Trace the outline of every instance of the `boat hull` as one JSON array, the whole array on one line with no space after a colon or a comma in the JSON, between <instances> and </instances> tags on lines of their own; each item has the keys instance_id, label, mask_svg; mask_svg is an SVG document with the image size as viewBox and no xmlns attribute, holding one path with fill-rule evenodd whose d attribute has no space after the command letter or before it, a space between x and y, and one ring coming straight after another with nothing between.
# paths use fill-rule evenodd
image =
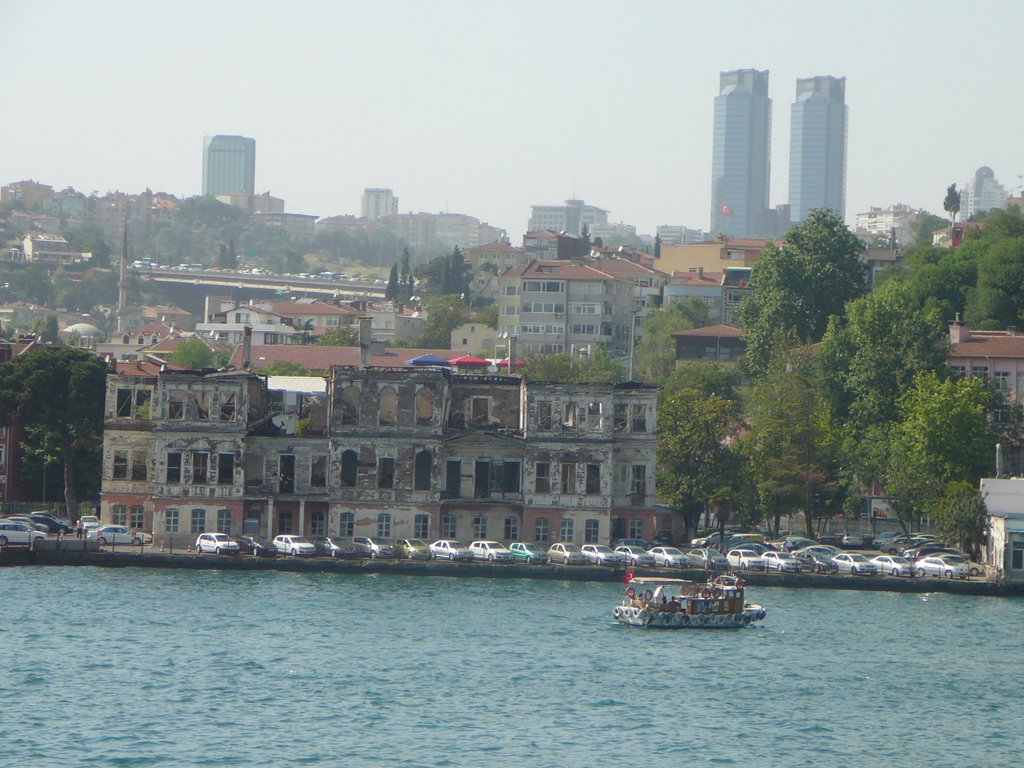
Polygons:
<instances>
[{"instance_id":1,"label":"boat hull","mask_svg":"<svg viewBox=\"0 0 1024 768\"><path fill-rule=\"evenodd\" d=\"M758 605L748 605L740 613L730 613L695 615L691 616L681 612L658 611L627 605L621 605L613 608L613 618L619 623L634 627L658 629L738 629L765 618L764 608Z\"/></svg>"}]
</instances>

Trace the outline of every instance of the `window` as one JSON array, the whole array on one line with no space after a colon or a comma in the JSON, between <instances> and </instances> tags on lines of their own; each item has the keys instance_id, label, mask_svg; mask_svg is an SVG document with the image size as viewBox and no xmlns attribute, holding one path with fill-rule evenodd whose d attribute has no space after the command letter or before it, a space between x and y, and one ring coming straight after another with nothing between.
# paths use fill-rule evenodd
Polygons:
<instances>
[{"instance_id":1,"label":"window","mask_svg":"<svg viewBox=\"0 0 1024 768\"><path fill-rule=\"evenodd\" d=\"M447 460L446 465L445 490L448 498L461 498L461 460Z\"/></svg>"},{"instance_id":2,"label":"window","mask_svg":"<svg viewBox=\"0 0 1024 768\"><path fill-rule=\"evenodd\" d=\"M210 393L203 391L192 393L192 418L199 420L206 420L209 418L210 402Z\"/></svg>"},{"instance_id":3,"label":"window","mask_svg":"<svg viewBox=\"0 0 1024 768\"><path fill-rule=\"evenodd\" d=\"M135 405L132 413L132 417L138 419L149 419L151 414L151 391L146 389L135 390Z\"/></svg>"},{"instance_id":4,"label":"window","mask_svg":"<svg viewBox=\"0 0 1024 768\"><path fill-rule=\"evenodd\" d=\"M426 514L417 514L414 518L414 535L416 538L427 539L430 533L430 515Z\"/></svg>"},{"instance_id":5,"label":"window","mask_svg":"<svg viewBox=\"0 0 1024 768\"><path fill-rule=\"evenodd\" d=\"M535 533L534 540L537 542L545 543L549 541L549 520L545 517L538 517L535 521Z\"/></svg>"},{"instance_id":6,"label":"window","mask_svg":"<svg viewBox=\"0 0 1024 768\"><path fill-rule=\"evenodd\" d=\"M564 403L563 414L563 419L562 426L564 430L575 430L578 425L578 416L576 403L572 402Z\"/></svg>"},{"instance_id":7,"label":"window","mask_svg":"<svg viewBox=\"0 0 1024 768\"><path fill-rule=\"evenodd\" d=\"M129 451L119 449L113 451L113 462L112 479L119 480L124 480L128 478L128 473Z\"/></svg>"},{"instance_id":8,"label":"window","mask_svg":"<svg viewBox=\"0 0 1024 768\"><path fill-rule=\"evenodd\" d=\"M179 529L179 510L176 508L169 508L165 510L165 531L168 533L177 533Z\"/></svg>"},{"instance_id":9,"label":"window","mask_svg":"<svg viewBox=\"0 0 1024 768\"><path fill-rule=\"evenodd\" d=\"M289 534L293 532L293 513L289 510L283 510L278 513L278 534Z\"/></svg>"},{"instance_id":10,"label":"window","mask_svg":"<svg viewBox=\"0 0 1024 768\"><path fill-rule=\"evenodd\" d=\"M414 471L414 490L420 490L429 491L431 487L432 459L432 451L425 449L416 453Z\"/></svg>"},{"instance_id":11,"label":"window","mask_svg":"<svg viewBox=\"0 0 1024 768\"><path fill-rule=\"evenodd\" d=\"M617 403L614 407L614 432L623 432L627 431L628 425L628 404L622 403Z\"/></svg>"},{"instance_id":12,"label":"window","mask_svg":"<svg viewBox=\"0 0 1024 768\"><path fill-rule=\"evenodd\" d=\"M218 459L217 470L217 483L230 485L234 483L234 468L235 466L233 453L219 453L217 459Z\"/></svg>"},{"instance_id":13,"label":"window","mask_svg":"<svg viewBox=\"0 0 1024 768\"><path fill-rule=\"evenodd\" d=\"M600 525L599 520L590 518L585 521L584 539L584 543L592 544L599 542Z\"/></svg>"},{"instance_id":14,"label":"window","mask_svg":"<svg viewBox=\"0 0 1024 768\"><path fill-rule=\"evenodd\" d=\"M647 431L646 421L647 411L647 406L644 404L634 404L632 410L632 420L631 431L642 433Z\"/></svg>"},{"instance_id":15,"label":"window","mask_svg":"<svg viewBox=\"0 0 1024 768\"><path fill-rule=\"evenodd\" d=\"M377 515L377 536L381 538L388 538L391 536L392 522L392 516L390 512L382 512Z\"/></svg>"},{"instance_id":16,"label":"window","mask_svg":"<svg viewBox=\"0 0 1024 768\"><path fill-rule=\"evenodd\" d=\"M230 535L231 533L231 511L228 509L219 509L217 512L217 531Z\"/></svg>"},{"instance_id":17,"label":"window","mask_svg":"<svg viewBox=\"0 0 1024 768\"><path fill-rule=\"evenodd\" d=\"M473 539L485 539L487 536L487 517L481 515L479 516L474 516L472 521L473 531Z\"/></svg>"},{"instance_id":18,"label":"window","mask_svg":"<svg viewBox=\"0 0 1024 768\"><path fill-rule=\"evenodd\" d=\"M343 425L357 425L359 421L359 404L360 392L358 388L350 385L342 390L341 397L341 420Z\"/></svg>"},{"instance_id":19,"label":"window","mask_svg":"<svg viewBox=\"0 0 1024 768\"><path fill-rule=\"evenodd\" d=\"M432 389L428 387L423 387L416 396L416 415L417 425L428 425L432 423L433 419L433 403L434 395Z\"/></svg>"},{"instance_id":20,"label":"window","mask_svg":"<svg viewBox=\"0 0 1024 768\"><path fill-rule=\"evenodd\" d=\"M520 463L517 461L506 461L501 465L502 471L501 489L505 493L518 493L520 490Z\"/></svg>"},{"instance_id":21,"label":"window","mask_svg":"<svg viewBox=\"0 0 1024 768\"><path fill-rule=\"evenodd\" d=\"M279 493L294 493L295 489L295 456L290 454L281 454L279 457Z\"/></svg>"},{"instance_id":22,"label":"window","mask_svg":"<svg viewBox=\"0 0 1024 768\"><path fill-rule=\"evenodd\" d=\"M393 488L394 482L394 458L390 457L382 457L378 459L377 482L377 487L384 489Z\"/></svg>"},{"instance_id":23,"label":"window","mask_svg":"<svg viewBox=\"0 0 1024 768\"><path fill-rule=\"evenodd\" d=\"M205 452L195 451L191 453L192 463L192 484L204 484L208 482L209 460L209 454Z\"/></svg>"},{"instance_id":24,"label":"window","mask_svg":"<svg viewBox=\"0 0 1024 768\"><path fill-rule=\"evenodd\" d=\"M314 537L321 537L326 535L326 513L322 511L316 511L311 513L310 518L310 534Z\"/></svg>"},{"instance_id":25,"label":"window","mask_svg":"<svg viewBox=\"0 0 1024 768\"><path fill-rule=\"evenodd\" d=\"M602 415L603 417L603 404L599 402L592 402L588 404L588 423L591 431L601 431L603 426Z\"/></svg>"},{"instance_id":26,"label":"window","mask_svg":"<svg viewBox=\"0 0 1024 768\"><path fill-rule=\"evenodd\" d=\"M972 375L982 377L987 377L989 372L989 366L975 365L972 368Z\"/></svg>"},{"instance_id":27,"label":"window","mask_svg":"<svg viewBox=\"0 0 1024 768\"><path fill-rule=\"evenodd\" d=\"M491 462L484 460L477 460L475 463L474 480L474 498L483 499L490 498L491 490Z\"/></svg>"},{"instance_id":28,"label":"window","mask_svg":"<svg viewBox=\"0 0 1024 768\"><path fill-rule=\"evenodd\" d=\"M132 390L128 388L118 388L116 395L116 411L115 415L120 418L130 417L132 412Z\"/></svg>"},{"instance_id":29,"label":"window","mask_svg":"<svg viewBox=\"0 0 1024 768\"><path fill-rule=\"evenodd\" d=\"M144 507L141 505L133 505L130 509L130 516L128 524L131 528L138 530L145 528L145 520Z\"/></svg>"},{"instance_id":30,"label":"window","mask_svg":"<svg viewBox=\"0 0 1024 768\"><path fill-rule=\"evenodd\" d=\"M441 517L441 538L456 538L456 516L453 514L446 514Z\"/></svg>"},{"instance_id":31,"label":"window","mask_svg":"<svg viewBox=\"0 0 1024 768\"><path fill-rule=\"evenodd\" d=\"M352 537L354 534L354 512L344 512L340 514L339 525L339 535L345 537Z\"/></svg>"},{"instance_id":32,"label":"window","mask_svg":"<svg viewBox=\"0 0 1024 768\"><path fill-rule=\"evenodd\" d=\"M1010 371L996 371L994 374L994 381L997 387L998 388L1003 391L1010 391Z\"/></svg>"},{"instance_id":33,"label":"window","mask_svg":"<svg viewBox=\"0 0 1024 768\"><path fill-rule=\"evenodd\" d=\"M357 476L358 454L353 450L349 449L344 451L341 458L341 487L352 488L356 487L357 481Z\"/></svg>"},{"instance_id":34,"label":"window","mask_svg":"<svg viewBox=\"0 0 1024 768\"><path fill-rule=\"evenodd\" d=\"M560 540L570 542L573 540L574 532L574 520L570 516L562 519L560 526Z\"/></svg>"},{"instance_id":35,"label":"window","mask_svg":"<svg viewBox=\"0 0 1024 768\"><path fill-rule=\"evenodd\" d=\"M113 524L120 525L127 525L127 509L125 505L113 505L112 510L112 518Z\"/></svg>"},{"instance_id":36,"label":"window","mask_svg":"<svg viewBox=\"0 0 1024 768\"><path fill-rule=\"evenodd\" d=\"M588 495L599 495L601 492L600 469L600 464L587 463L586 468L586 480L585 493Z\"/></svg>"},{"instance_id":37,"label":"window","mask_svg":"<svg viewBox=\"0 0 1024 768\"><path fill-rule=\"evenodd\" d=\"M181 391L171 391L168 396L168 419L172 419L179 420L184 418L184 393Z\"/></svg>"},{"instance_id":38,"label":"window","mask_svg":"<svg viewBox=\"0 0 1024 768\"><path fill-rule=\"evenodd\" d=\"M310 477L310 488L326 488L327 482L327 455L314 455L311 460Z\"/></svg>"},{"instance_id":39,"label":"window","mask_svg":"<svg viewBox=\"0 0 1024 768\"><path fill-rule=\"evenodd\" d=\"M131 478L134 481L143 481L147 480L148 472L148 455L143 451L132 451Z\"/></svg>"},{"instance_id":40,"label":"window","mask_svg":"<svg viewBox=\"0 0 1024 768\"><path fill-rule=\"evenodd\" d=\"M379 405L378 424L382 426L394 426L397 422L397 393L392 387L385 387L380 391L379 398Z\"/></svg>"},{"instance_id":41,"label":"window","mask_svg":"<svg viewBox=\"0 0 1024 768\"><path fill-rule=\"evenodd\" d=\"M1016 570L1024 570L1024 542L1016 541L1012 543L1011 558L1011 569Z\"/></svg>"},{"instance_id":42,"label":"window","mask_svg":"<svg viewBox=\"0 0 1024 768\"><path fill-rule=\"evenodd\" d=\"M205 509L197 508L191 510L191 533L202 533L206 528L206 513Z\"/></svg>"},{"instance_id":43,"label":"window","mask_svg":"<svg viewBox=\"0 0 1024 768\"><path fill-rule=\"evenodd\" d=\"M550 493L550 464L547 462L538 462L535 466L535 493Z\"/></svg>"},{"instance_id":44,"label":"window","mask_svg":"<svg viewBox=\"0 0 1024 768\"><path fill-rule=\"evenodd\" d=\"M632 471L631 494L635 496L646 497L647 493L646 488L646 465L633 465Z\"/></svg>"},{"instance_id":45,"label":"window","mask_svg":"<svg viewBox=\"0 0 1024 768\"><path fill-rule=\"evenodd\" d=\"M552 410L550 401L539 401L537 408L537 425L539 430L550 430L552 427Z\"/></svg>"},{"instance_id":46,"label":"window","mask_svg":"<svg viewBox=\"0 0 1024 768\"><path fill-rule=\"evenodd\" d=\"M235 417L235 393L225 393L222 397L219 414L219 421L233 421Z\"/></svg>"},{"instance_id":47,"label":"window","mask_svg":"<svg viewBox=\"0 0 1024 768\"><path fill-rule=\"evenodd\" d=\"M471 403L471 413L470 420L472 425L481 425L489 423L489 398L485 397L473 397Z\"/></svg>"},{"instance_id":48,"label":"window","mask_svg":"<svg viewBox=\"0 0 1024 768\"><path fill-rule=\"evenodd\" d=\"M643 539L643 521L639 519L631 519L629 522L629 538Z\"/></svg>"},{"instance_id":49,"label":"window","mask_svg":"<svg viewBox=\"0 0 1024 768\"><path fill-rule=\"evenodd\" d=\"M507 541L516 541L519 537L519 522L517 517L509 516L504 519L504 539Z\"/></svg>"},{"instance_id":50,"label":"window","mask_svg":"<svg viewBox=\"0 0 1024 768\"><path fill-rule=\"evenodd\" d=\"M565 462L561 464L561 485L560 489L562 494L575 494L576 490L576 464L571 462Z\"/></svg>"}]
</instances>

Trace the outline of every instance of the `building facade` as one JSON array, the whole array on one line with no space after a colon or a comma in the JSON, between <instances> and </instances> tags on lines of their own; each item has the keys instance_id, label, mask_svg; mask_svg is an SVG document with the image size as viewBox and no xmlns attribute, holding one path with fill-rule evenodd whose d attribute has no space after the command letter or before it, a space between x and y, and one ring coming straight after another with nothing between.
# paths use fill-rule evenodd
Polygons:
<instances>
[{"instance_id":1,"label":"building facade","mask_svg":"<svg viewBox=\"0 0 1024 768\"><path fill-rule=\"evenodd\" d=\"M608 211L591 205L587 205L582 199L568 199L562 206L531 205L531 217L526 231L531 232L546 230L556 233L562 232L579 237L583 234L584 227L590 228L594 224L608 224Z\"/></svg>"},{"instance_id":2,"label":"building facade","mask_svg":"<svg viewBox=\"0 0 1024 768\"><path fill-rule=\"evenodd\" d=\"M398 213L398 198L390 188L365 188L361 197L361 218L371 221Z\"/></svg>"},{"instance_id":3,"label":"building facade","mask_svg":"<svg viewBox=\"0 0 1024 768\"><path fill-rule=\"evenodd\" d=\"M1008 197L1006 189L996 180L993 170L986 166L982 166L976 171L973 181L964 183L961 192L961 203L960 218L966 221L978 213L994 209L1000 209L1005 207Z\"/></svg>"},{"instance_id":4,"label":"building facade","mask_svg":"<svg viewBox=\"0 0 1024 768\"><path fill-rule=\"evenodd\" d=\"M255 190L255 160L256 148L254 139L236 135L217 135L204 137L202 195L207 196L215 196L232 193L244 193L251 196Z\"/></svg>"},{"instance_id":5,"label":"building facade","mask_svg":"<svg viewBox=\"0 0 1024 768\"><path fill-rule=\"evenodd\" d=\"M789 185L789 201L791 222L796 225L806 219L811 210L818 208L832 209L840 218L845 218L845 187L847 150L848 108L845 103L845 77L822 76L798 79L796 85L796 98L792 106L791 118Z\"/></svg>"}]
</instances>

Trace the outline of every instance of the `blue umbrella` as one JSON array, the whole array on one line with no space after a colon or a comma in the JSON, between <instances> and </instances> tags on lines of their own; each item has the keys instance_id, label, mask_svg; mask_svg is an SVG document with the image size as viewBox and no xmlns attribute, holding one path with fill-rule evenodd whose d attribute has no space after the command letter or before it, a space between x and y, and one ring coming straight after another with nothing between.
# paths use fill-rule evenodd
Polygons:
<instances>
[{"instance_id":1,"label":"blue umbrella","mask_svg":"<svg viewBox=\"0 0 1024 768\"><path fill-rule=\"evenodd\" d=\"M420 366L450 366L451 364L448 360L433 354L428 353L405 361L407 365Z\"/></svg>"}]
</instances>

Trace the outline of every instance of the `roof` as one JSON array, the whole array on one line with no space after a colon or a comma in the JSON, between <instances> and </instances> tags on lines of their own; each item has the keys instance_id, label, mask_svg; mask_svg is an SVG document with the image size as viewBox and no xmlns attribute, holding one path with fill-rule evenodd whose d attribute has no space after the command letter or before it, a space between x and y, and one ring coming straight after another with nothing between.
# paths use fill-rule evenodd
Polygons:
<instances>
[{"instance_id":1,"label":"roof","mask_svg":"<svg viewBox=\"0 0 1024 768\"><path fill-rule=\"evenodd\" d=\"M330 370L332 366L360 366L360 348L356 346L341 347L314 345L253 345L251 351L251 369L256 370L267 367L278 361L294 363L309 370ZM371 355L370 365L378 367L418 368L405 362L425 354L435 354L446 359L459 355L459 351L451 350L392 348L381 354ZM229 363L241 367L243 355L242 345L237 346Z\"/></svg>"},{"instance_id":2,"label":"roof","mask_svg":"<svg viewBox=\"0 0 1024 768\"><path fill-rule=\"evenodd\" d=\"M673 273L672 284L686 284L693 285L697 284L720 285L724 276L723 272L678 271Z\"/></svg>"},{"instance_id":3,"label":"roof","mask_svg":"<svg viewBox=\"0 0 1024 768\"><path fill-rule=\"evenodd\" d=\"M742 330L733 326L721 325L715 325L672 333L672 337L712 337L735 338L741 338L743 334Z\"/></svg>"},{"instance_id":4,"label":"roof","mask_svg":"<svg viewBox=\"0 0 1024 768\"><path fill-rule=\"evenodd\" d=\"M670 245L663 245L662 248L693 247L731 247L747 249L756 249L760 250L770 243L777 245L782 245L782 240L769 240L746 238L730 238L724 241L716 239L688 244L684 246Z\"/></svg>"},{"instance_id":5,"label":"roof","mask_svg":"<svg viewBox=\"0 0 1024 768\"><path fill-rule=\"evenodd\" d=\"M141 307L144 314L149 310L158 314L165 315L172 315L186 317L191 317L192 313L179 307L168 305L149 305Z\"/></svg>"},{"instance_id":6,"label":"roof","mask_svg":"<svg viewBox=\"0 0 1024 768\"><path fill-rule=\"evenodd\" d=\"M953 344L949 354L949 358L992 357L1015 358L1024 358L1024 335L1009 335L1004 332L989 335L982 331L972 330L968 340Z\"/></svg>"},{"instance_id":7,"label":"roof","mask_svg":"<svg viewBox=\"0 0 1024 768\"><path fill-rule=\"evenodd\" d=\"M524 235L524 239L548 239L557 238L558 234L549 230L539 230L528 232Z\"/></svg>"},{"instance_id":8,"label":"roof","mask_svg":"<svg viewBox=\"0 0 1024 768\"><path fill-rule=\"evenodd\" d=\"M641 275L650 276L656 274L655 270L626 259L614 257L604 257L596 260L595 265L603 271L609 274L616 275Z\"/></svg>"},{"instance_id":9,"label":"roof","mask_svg":"<svg viewBox=\"0 0 1024 768\"><path fill-rule=\"evenodd\" d=\"M555 278L585 280L602 280L614 279L613 275L591 266L567 260L541 260L537 259L526 266L522 274L523 277ZM506 272L503 276L508 276Z\"/></svg>"},{"instance_id":10,"label":"roof","mask_svg":"<svg viewBox=\"0 0 1024 768\"><path fill-rule=\"evenodd\" d=\"M156 334L162 336L169 335L173 330L169 325L159 322L151 322L146 324L138 326L128 330L127 333L131 335L141 334L146 335Z\"/></svg>"},{"instance_id":11,"label":"roof","mask_svg":"<svg viewBox=\"0 0 1024 768\"><path fill-rule=\"evenodd\" d=\"M283 317L291 317L311 315L359 315L364 313L350 306L340 306L314 300L308 302L298 301L278 302L271 305L272 312Z\"/></svg>"},{"instance_id":12,"label":"roof","mask_svg":"<svg viewBox=\"0 0 1024 768\"><path fill-rule=\"evenodd\" d=\"M465 249L461 252L466 253L470 253L505 252L522 252L524 248L514 246L504 241L497 241L492 243L477 246Z\"/></svg>"}]
</instances>

